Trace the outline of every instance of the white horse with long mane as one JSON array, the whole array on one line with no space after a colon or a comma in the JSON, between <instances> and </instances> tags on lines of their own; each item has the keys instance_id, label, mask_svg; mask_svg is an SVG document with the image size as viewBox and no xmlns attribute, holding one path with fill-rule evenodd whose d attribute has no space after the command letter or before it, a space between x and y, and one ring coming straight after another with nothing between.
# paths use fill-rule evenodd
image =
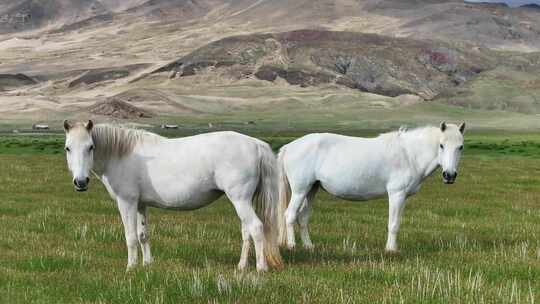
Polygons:
<instances>
[{"instance_id":1,"label":"white horse with long mane","mask_svg":"<svg viewBox=\"0 0 540 304\"><path fill-rule=\"evenodd\" d=\"M65 148L68 167L73 176L73 183L77 191L87 191L91 169L95 172L118 205L124 227L128 253L127 269L136 265L138 256L137 243L141 246L144 265L152 262L148 232L147 207L183 210L192 210L206 206L225 193L232 203L241 221L242 246L239 269L247 268L251 237L255 245L257 270L266 271L269 265L276 268L283 267L277 240L277 184L276 159L269 145L257 139L233 132L217 132L182 138L170 139L145 131L107 125L93 125L92 120L85 124L65 121L64 126L66 135Z\"/></svg>"},{"instance_id":2,"label":"white horse with long mane","mask_svg":"<svg viewBox=\"0 0 540 304\"><path fill-rule=\"evenodd\" d=\"M280 199L281 209L286 210L280 221L280 243L291 248L295 247L294 224L298 223L303 244L308 250L313 248L308 229L308 223L314 197L320 185L330 194L347 200L364 201L388 195L389 203L388 236L385 250L390 252L397 251L397 235L405 203L407 197L416 193L425 179L441 165L443 181L447 184L453 183L457 176L457 170L463 147L465 124L457 125L443 123L438 127L427 127L410 130L403 129L381 135L375 138L364 138L345 136L334 134L309 134L282 147L278 156L278 164L280 168Z\"/></svg>"}]
</instances>

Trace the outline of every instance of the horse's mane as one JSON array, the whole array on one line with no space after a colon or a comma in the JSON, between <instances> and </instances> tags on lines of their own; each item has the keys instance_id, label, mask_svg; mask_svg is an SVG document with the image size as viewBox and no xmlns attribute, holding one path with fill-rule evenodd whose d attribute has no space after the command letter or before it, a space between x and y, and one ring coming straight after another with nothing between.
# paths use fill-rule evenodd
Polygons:
<instances>
[{"instance_id":1,"label":"horse's mane","mask_svg":"<svg viewBox=\"0 0 540 304\"><path fill-rule=\"evenodd\" d=\"M427 133L431 135L434 134L439 134L436 132L440 129L439 128L432 126L420 126L422 127L418 127L411 129L409 129L405 127L400 127L400 129L395 131L392 131L380 134L379 137L380 137L387 140L388 141L394 141L398 139L402 136L422 136L426 134Z\"/></svg>"},{"instance_id":2,"label":"horse's mane","mask_svg":"<svg viewBox=\"0 0 540 304\"><path fill-rule=\"evenodd\" d=\"M135 146L139 143L147 141L156 141L162 138L161 136L144 130L106 124L101 124L94 127L91 132L92 139L96 148L96 152L103 156L114 156L119 157L124 156L132 152Z\"/></svg>"}]
</instances>

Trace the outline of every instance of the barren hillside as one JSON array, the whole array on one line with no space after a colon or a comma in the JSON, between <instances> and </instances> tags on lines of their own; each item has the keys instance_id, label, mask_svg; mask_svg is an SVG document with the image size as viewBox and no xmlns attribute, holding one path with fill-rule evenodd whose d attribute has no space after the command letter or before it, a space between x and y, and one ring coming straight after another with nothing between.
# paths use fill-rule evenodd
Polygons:
<instances>
[{"instance_id":1,"label":"barren hillside","mask_svg":"<svg viewBox=\"0 0 540 304\"><path fill-rule=\"evenodd\" d=\"M532 7L514 8L493 4L468 4L461 1L355 0L128 0L82 0L13 1L1 0L0 5L0 73L4 79L0 88L0 117L28 117L49 119L65 113L84 113L89 106L118 95L139 107L157 113L224 113L265 108L269 104L290 102L290 96L298 93L297 88L315 90L324 96L345 100L357 91L362 105L390 107L429 100L476 109L496 109L538 113L539 78L536 52L540 50L540 10ZM260 87L271 88L273 96L251 98ZM488 92L505 86L521 90L505 90L505 100Z\"/></svg>"}]
</instances>

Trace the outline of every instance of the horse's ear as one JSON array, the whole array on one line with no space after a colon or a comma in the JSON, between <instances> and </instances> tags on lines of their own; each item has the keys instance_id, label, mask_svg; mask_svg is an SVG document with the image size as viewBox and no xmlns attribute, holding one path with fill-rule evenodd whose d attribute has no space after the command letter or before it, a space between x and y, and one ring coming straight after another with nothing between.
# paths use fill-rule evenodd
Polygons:
<instances>
[{"instance_id":1,"label":"horse's ear","mask_svg":"<svg viewBox=\"0 0 540 304\"><path fill-rule=\"evenodd\" d=\"M92 129L94 125L92 120L90 120L85 124L85 128L90 132Z\"/></svg>"},{"instance_id":2,"label":"horse's ear","mask_svg":"<svg viewBox=\"0 0 540 304\"><path fill-rule=\"evenodd\" d=\"M65 132L67 133L72 127L71 123L67 120L64 120L63 125Z\"/></svg>"},{"instance_id":3,"label":"horse's ear","mask_svg":"<svg viewBox=\"0 0 540 304\"><path fill-rule=\"evenodd\" d=\"M440 129L443 133L447 128L446 122L442 121L444 122L441 122L440 127Z\"/></svg>"},{"instance_id":4,"label":"horse's ear","mask_svg":"<svg viewBox=\"0 0 540 304\"><path fill-rule=\"evenodd\" d=\"M400 126L400 127L398 131L400 133L404 133L408 131L408 127L404 125Z\"/></svg>"},{"instance_id":5,"label":"horse's ear","mask_svg":"<svg viewBox=\"0 0 540 304\"><path fill-rule=\"evenodd\" d=\"M464 122L460 124L459 126L459 130L463 135L464 133L466 124L464 123L466 122Z\"/></svg>"}]
</instances>

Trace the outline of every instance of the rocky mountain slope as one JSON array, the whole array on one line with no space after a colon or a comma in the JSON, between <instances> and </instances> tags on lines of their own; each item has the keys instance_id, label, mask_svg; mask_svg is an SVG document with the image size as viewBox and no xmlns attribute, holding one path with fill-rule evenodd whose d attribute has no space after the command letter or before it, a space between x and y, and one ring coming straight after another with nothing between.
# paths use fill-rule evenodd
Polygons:
<instances>
[{"instance_id":1,"label":"rocky mountain slope","mask_svg":"<svg viewBox=\"0 0 540 304\"><path fill-rule=\"evenodd\" d=\"M278 76L292 85L309 86L332 83L350 88L381 95L393 97L406 94L415 94L427 100L433 99L441 92L464 83L478 74L495 66L496 60L487 50L471 49L457 47L438 41L426 41L401 38L391 38L374 34L309 30L301 30L276 34L258 34L230 37L209 44L154 72L172 71L182 77L191 76L203 69L214 68L227 68L230 74L239 78L253 75L260 80L275 81Z\"/></svg>"},{"instance_id":2,"label":"rocky mountain slope","mask_svg":"<svg viewBox=\"0 0 540 304\"><path fill-rule=\"evenodd\" d=\"M512 8L497 4L472 4L461 1L367 0L46 0L0 0L0 72L2 79L0 98L0 116L12 116L21 113L36 115L53 111L86 111L91 104L119 96L155 113L219 113L237 109L251 109L267 102L286 102L289 89L297 93L296 87L328 92L328 96L346 96L359 93L365 104L385 107L402 104L400 96L409 96L403 100L428 100L477 109L500 109L523 112L540 112L538 53L540 49L540 10L533 7ZM250 98L260 87L271 88L283 96ZM506 88L502 94L489 94L496 88Z\"/></svg>"}]
</instances>

